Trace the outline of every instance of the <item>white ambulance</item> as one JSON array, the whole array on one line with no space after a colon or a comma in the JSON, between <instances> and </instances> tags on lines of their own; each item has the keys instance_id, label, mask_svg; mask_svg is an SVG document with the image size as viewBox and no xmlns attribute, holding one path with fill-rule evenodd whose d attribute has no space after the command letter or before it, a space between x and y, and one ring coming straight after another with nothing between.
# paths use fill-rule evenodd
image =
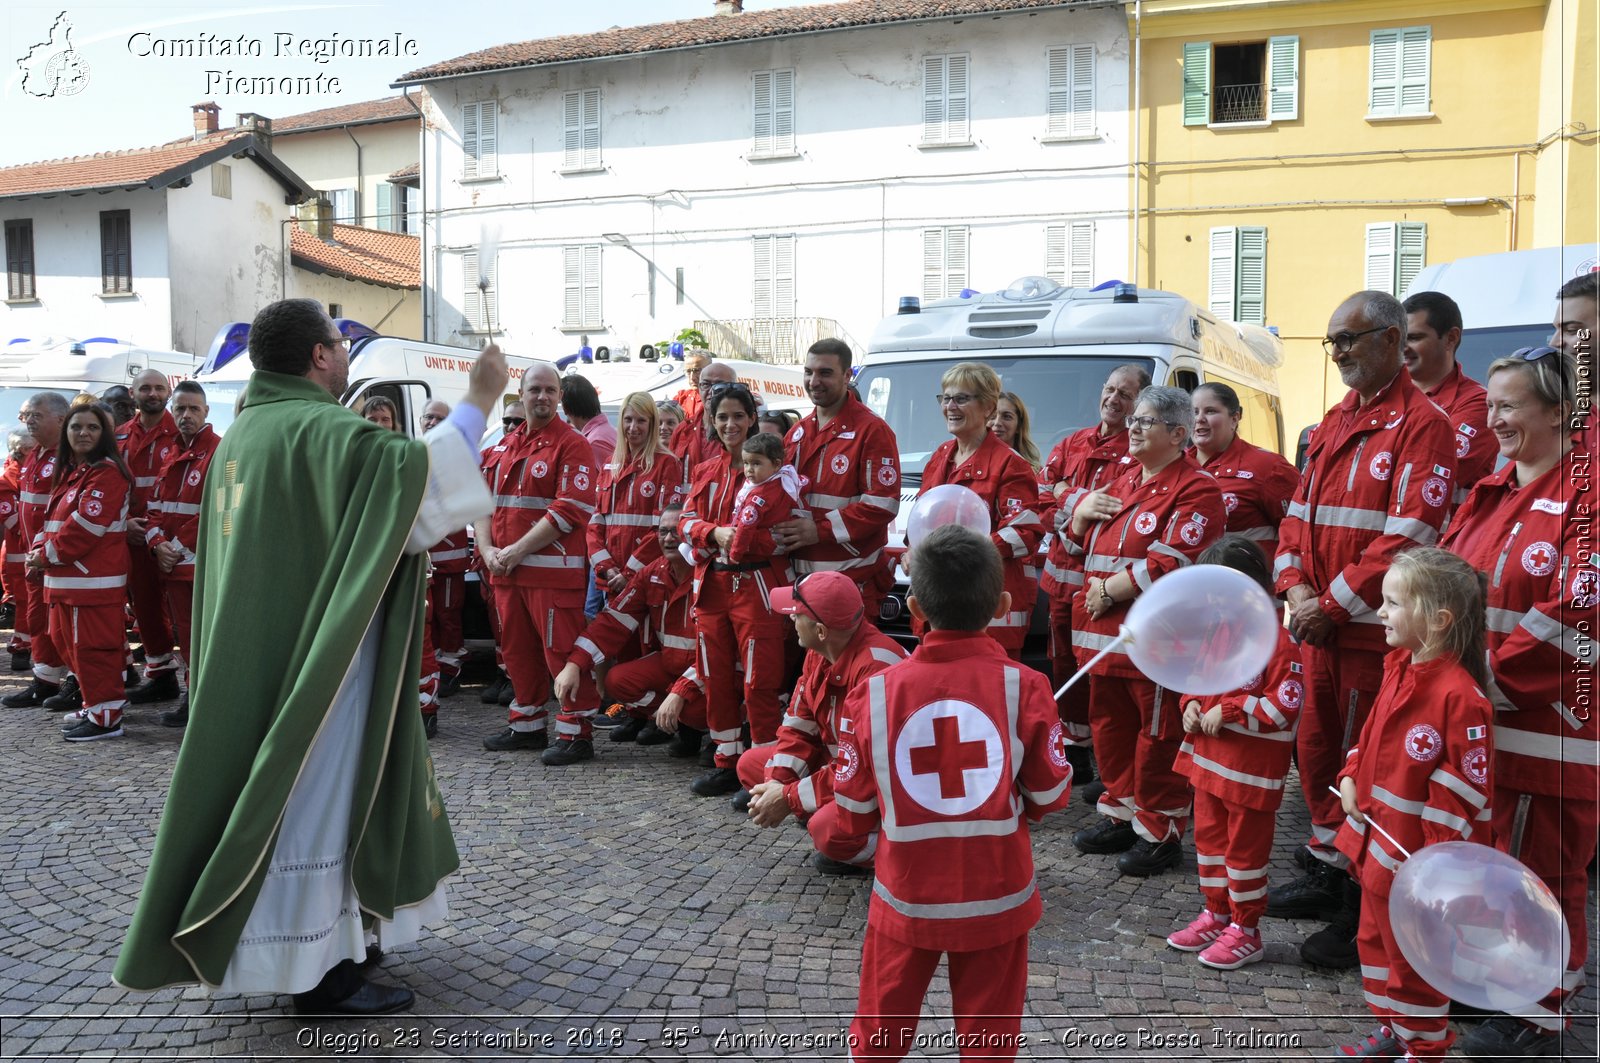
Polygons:
<instances>
[{"instance_id":1,"label":"white ambulance","mask_svg":"<svg viewBox=\"0 0 1600 1063\"><path fill-rule=\"evenodd\" d=\"M0 349L0 426L15 425L23 402L40 391L57 391L68 398L86 392L98 395L114 385L131 386L134 378L149 368L163 373L171 383L191 375L199 361L193 354L144 348L112 338L100 337L83 340L53 335L39 340L19 339Z\"/></svg>"}]
</instances>

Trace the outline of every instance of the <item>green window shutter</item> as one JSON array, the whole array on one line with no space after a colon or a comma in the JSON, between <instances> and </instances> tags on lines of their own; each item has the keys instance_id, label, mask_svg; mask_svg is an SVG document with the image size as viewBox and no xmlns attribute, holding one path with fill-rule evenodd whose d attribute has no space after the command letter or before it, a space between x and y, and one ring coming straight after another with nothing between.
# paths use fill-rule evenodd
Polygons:
<instances>
[{"instance_id":1,"label":"green window shutter","mask_svg":"<svg viewBox=\"0 0 1600 1063\"><path fill-rule=\"evenodd\" d=\"M1398 113L1400 69L1400 31L1389 29L1371 31L1371 42L1369 103L1368 112L1373 115L1385 115Z\"/></svg>"},{"instance_id":2,"label":"green window shutter","mask_svg":"<svg viewBox=\"0 0 1600 1063\"><path fill-rule=\"evenodd\" d=\"M1261 326L1265 325L1265 287L1266 269L1265 265L1267 230L1263 227L1239 227L1238 231L1238 275L1237 286L1238 322Z\"/></svg>"},{"instance_id":3,"label":"green window shutter","mask_svg":"<svg viewBox=\"0 0 1600 1063\"><path fill-rule=\"evenodd\" d=\"M1210 118L1211 79L1210 74L1211 46L1209 42L1193 42L1184 44L1183 57L1183 124L1187 126L1206 125Z\"/></svg>"},{"instance_id":4,"label":"green window shutter","mask_svg":"<svg viewBox=\"0 0 1600 1063\"><path fill-rule=\"evenodd\" d=\"M395 223L393 201L394 186L387 182L377 185L377 215L375 219L376 228L388 231L397 231L400 227Z\"/></svg>"},{"instance_id":5,"label":"green window shutter","mask_svg":"<svg viewBox=\"0 0 1600 1063\"><path fill-rule=\"evenodd\" d=\"M1210 230L1208 298L1208 308L1215 317L1230 321L1236 319L1237 231L1234 227L1219 227Z\"/></svg>"},{"instance_id":6,"label":"green window shutter","mask_svg":"<svg viewBox=\"0 0 1600 1063\"><path fill-rule=\"evenodd\" d=\"M1395 265L1396 226L1392 223L1375 223L1366 225L1365 242L1365 290L1394 293L1396 272Z\"/></svg>"},{"instance_id":7,"label":"green window shutter","mask_svg":"<svg viewBox=\"0 0 1600 1063\"><path fill-rule=\"evenodd\" d=\"M1416 222L1404 222L1397 225L1396 258L1396 277L1394 293L1398 298L1402 295L1425 266L1426 256L1426 223Z\"/></svg>"},{"instance_id":8,"label":"green window shutter","mask_svg":"<svg viewBox=\"0 0 1600 1063\"><path fill-rule=\"evenodd\" d=\"M1268 101L1267 118L1274 121L1298 119L1299 89L1299 40L1297 36L1281 36L1268 39Z\"/></svg>"},{"instance_id":9,"label":"green window shutter","mask_svg":"<svg viewBox=\"0 0 1600 1063\"><path fill-rule=\"evenodd\" d=\"M1398 68L1398 114L1427 114L1430 108L1431 28L1426 26L1407 28L1399 31Z\"/></svg>"}]
</instances>

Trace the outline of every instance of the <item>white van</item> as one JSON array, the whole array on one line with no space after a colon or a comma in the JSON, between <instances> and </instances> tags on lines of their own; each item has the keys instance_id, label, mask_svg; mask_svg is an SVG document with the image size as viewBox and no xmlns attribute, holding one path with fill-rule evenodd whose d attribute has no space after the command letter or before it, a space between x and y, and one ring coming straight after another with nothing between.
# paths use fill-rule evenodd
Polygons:
<instances>
[{"instance_id":1,"label":"white van","mask_svg":"<svg viewBox=\"0 0 1600 1063\"><path fill-rule=\"evenodd\" d=\"M1120 364L1139 364L1155 382L1192 390L1204 382L1225 382L1237 392L1244 410L1240 431L1248 441L1280 453L1284 442L1277 372L1283 361L1280 339L1264 328L1222 321L1181 295L1123 285L1099 291L1063 288L1044 278L1027 277L1005 291L932 303L918 309L908 297L900 314L885 319L875 331L854 382L861 399L897 433L902 475L901 508L888 545L892 555L903 550L905 523L919 489L926 460L948 436L937 398L943 373L961 361L983 361L1000 374L1004 388L1019 395L1028 409L1032 437L1043 458L1065 436L1099 421L1100 392L1109 373ZM1042 594L1023 655L1029 664L1049 672L1044 623L1048 607ZM883 626L893 636L910 639L903 606L907 580L897 571L897 586L883 607Z\"/></svg>"},{"instance_id":2,"label":"white van","mask_svg":"<svg viewBox=\"0 0 1600 1063\"><path fill-rule=\"evenodd\" d=\"M59 392L68 398L87 391L96 395L115 385L131 386L134 378L149 368L164 373L171 384L192 374L198 360L194 355L173 351L146 349L111 338L95 338L81 341L64 337L49 337L39 340L17 340L0 349L0 425L15 425L22 404L32 395L46 390Z\"/></svg>"},{"instance_id":3,"label":"white van","mask_svg":"<svg viewBox=\"0 0 1600 1063\"><path fill-rule=\"evenodd\" d=\"M589 362L575 361L563 366L563 374L584 376L596 386L604 411L614 424L623 398L633 391L645 391L659 401L671 398L689 385L681 361L664 359L656 362L632 361ZM815 408L804 387L803 366L795 364L777 364L717 357L717 361L732 368L740 381L750 385L760 405L768 409L785 411L802 418Z\"/></svg>"}]
</instances>

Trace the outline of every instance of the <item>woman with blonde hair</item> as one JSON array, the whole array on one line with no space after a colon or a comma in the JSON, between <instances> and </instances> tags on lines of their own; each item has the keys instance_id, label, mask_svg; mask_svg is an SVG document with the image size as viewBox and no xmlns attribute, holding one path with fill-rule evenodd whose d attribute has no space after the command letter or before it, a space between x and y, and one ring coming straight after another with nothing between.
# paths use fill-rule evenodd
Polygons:
<instances>
[{"instance_id":1,"label":"woman with blonde hair","mask_svg":"<svg viewBox=\"0 0 1600 1063\"><path fill-rule=\"evenodd\" d=\"M1015 392L1005 391L1000 394L995 413L991 419L989 427L1000 440L1026 460L1037 471L1042 467L1042 460L1039 450L1031 438L1029 416L1026 405Z\"/></svg>"},{"instance_id":2,"label":"woman with blonde hair","mask_svg":"<svg viewBox=\"0 0 1600 1063\"><path fill-rule=\"evenodd\" d=\"M682 499L683 473L680 461L660 442L656 401L646 392L634 392L625 397L619 417L620 429L610 463L599 473L596 506L588 527L588 548L595 579L611 596L621 592L631 574L640 570L659 554L659 546L651 533L663 508Z\"/></svg>"}]
</instances>

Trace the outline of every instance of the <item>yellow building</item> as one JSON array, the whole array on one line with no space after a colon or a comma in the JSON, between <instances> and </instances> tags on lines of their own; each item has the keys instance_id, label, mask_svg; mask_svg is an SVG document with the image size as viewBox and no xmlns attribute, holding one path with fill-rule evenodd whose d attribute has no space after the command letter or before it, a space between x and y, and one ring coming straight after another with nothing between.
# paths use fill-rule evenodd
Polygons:
<instances>
[{"instance_id":1,"label":"yellow building","mask_svg":"<svg viewBox=\"0 0 1600 1063\"><path fill-rule=\"evenodd\" d=\"M1132 189L1138 283L1188 294L1221 316L1277 327L1285 345L1284 418L1289 441L1345 393L1319 344L1331 312L1347 294L1367 287L1399 293L1421 267L1470 255L1596 241L1597 156L1596 0L1131 0L1126 4L1135 47L1131 114L1137 154Z\"/></svg>"}]
</instances>

